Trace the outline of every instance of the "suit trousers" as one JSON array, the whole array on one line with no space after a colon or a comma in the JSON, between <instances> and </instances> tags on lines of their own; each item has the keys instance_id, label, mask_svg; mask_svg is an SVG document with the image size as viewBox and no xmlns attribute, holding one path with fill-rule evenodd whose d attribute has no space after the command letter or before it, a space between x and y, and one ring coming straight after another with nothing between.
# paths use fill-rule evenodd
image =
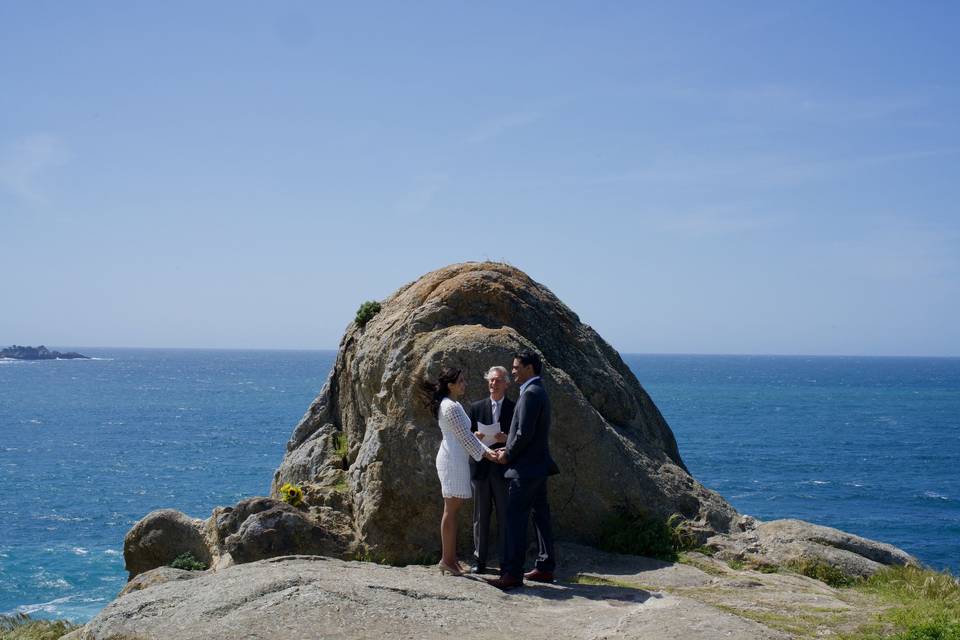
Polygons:
<instances>
[{"instance_id":1,"label":"suit trousers","mask_svg":"<svg viewBox=\"0 0 960 640\"><path fill-rule=\"evenodd\" d=\"M547 476L530 478L516 478L508 480L506 555L506 560L501 569L501 574L523 580L527 546L527 525L532 514L538 546L538 555L535 565L537 569L547 572L554 572L556 564L550 512L547 497Z\"/></svg>"},{"instance_id":2,"label":"suit trousers","mask_svg":"<svg viewBox=\"0 0 960 640\"><path fill-rule=\"evenodd\" d=\"M502 568L506 556L505 552L506 536L507 504L507 483L503 476L503 469L489 468L484 477L473 481L474 499L474 516L473 525L474 547L474 556L477 564L482 567L486 567L490 541L490 523L493 507L497 510L497 555L499 564Z\"/></svg>"}]
</instances>

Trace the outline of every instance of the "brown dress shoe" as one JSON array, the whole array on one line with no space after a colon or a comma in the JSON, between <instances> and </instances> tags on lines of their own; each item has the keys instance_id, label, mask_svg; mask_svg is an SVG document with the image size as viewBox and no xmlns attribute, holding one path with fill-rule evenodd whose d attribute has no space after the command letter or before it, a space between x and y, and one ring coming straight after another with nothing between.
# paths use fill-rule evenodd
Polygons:
<instances>
[{"instance_id":1,"label":"brown dress shoe","mask_svg":"<svg viewBox=\"0 0 960 640\"><path fill-rule=\"evenodd\" d=\"M504 591L523 586L523 580L508 575L504 575L499 578L487 580L488 584Z\"/></svg>"},{"instance_id":2,"label":"brown dress shoe","mask_svg":"<svg viewBox=\"0 0 960 640\"><path fill-rule=\"evenodd\" d=\"M524 574L525 579L538 582L550 583L554 583L554 572L542 571L536 568Z\"/></svg>"}]
</instances>

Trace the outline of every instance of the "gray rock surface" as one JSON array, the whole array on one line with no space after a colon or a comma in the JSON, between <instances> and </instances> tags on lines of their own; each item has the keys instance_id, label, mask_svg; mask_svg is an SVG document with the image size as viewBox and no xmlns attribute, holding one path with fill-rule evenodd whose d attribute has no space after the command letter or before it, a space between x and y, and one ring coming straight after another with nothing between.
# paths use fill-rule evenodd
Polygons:
<instances>
[{"instance_id":1,"label":"gray rock surface","mask_svg":"<svg viewBox=\"0 0 960 640\"><path fill-rule=\"evenodd\" d=\"M193 571L173 568L168 566L161 566L141 573L127 582L127 583L117 596L120 597L132 592L137 591L166 582L192 579L203 574L199 571Z\"/></svg>"},{"instance_id":2,"label":"gray rock surface","mask_svg":"<svg viewBox=\"0 0 960 640\"><path fill-rule=\"evenodd\" d=\"M242 501L233 507L218 507L207 520L194 519L180 512L168 509L150 513L133 527L125 539L124 555L130 578L159 567L164 567L186 550L213 569L221 569L232 565L285 555L311 554L337 556L347 555L348 538L329 528L322 526L305 512L281 501L267 497L254 497Z\"/></svg>"},{"instance_id":3,"label":"gray rock surface","mask_svg":"<svg viewBox=\"0 0 960 640\"><path fill-rule=\"evenodd\" d=\"M802 562L819 562L838 569L848 576L863 577L871 575L886 565L920 565L917 560L905 552L891 545L867 539L832 528L793 519L787 519L762 522L749 517L742 517L733 533L710 538L706 544L716 550L717 557L728 560L739 560L760 566L787 567Z\"/></svg>"},{"instance_id":4,"label":"gray rock surface","mask_svg":"<svg viewBox=\"0 0 960 640\"><path fill-rule=\"evenodd\" d=\"M572 638L665 638L712 639L716 637L762 639L787 638L783 633L694 600L665 592L618 586L573 584L535 585L507 595L476 579L442 577L432 568L413 566L400 568L312 556L293 556L248 563L183 581L161 583L117 599L83 629L69 637L73 640L105 639L116 636L150 639L263 638L407 638L414 639L516 637L537 639Z\"/></svg>"},{"instance_id":5,"label":"gray rock surface","mask_svg":"<svg viewBox=\"0 0 960 640\"><path fill-rule=\"evenodd\" d=\"M439 553L438 525L442 504L434 463L441 436L435 420L419 402L413 388L425 375L435 378L442 366L463 367L468 379L468 402L486 396L482 375L492 364L511 365L513 352L531 348L543 354L545 382L552 401L551 449L563 473L551 481L551 506L558 534L586 544L595 540L603 519L621 504L662 518L680 512L703 537L728 530L737 513L723 498L699 484L685 469L672 433L657 408L615 350L542 285L515 268L499 263L464 263L437 270L404 287L382 302L382 310L362 328L351 323L343 337L337 359L326 385L292 435L283 461L274 478L272 496L285 481L305 485L312 514L327 526L331 517L347 524L355 548L373 558L404 563Z\"/></svg>"},{"instance_id":6,"label":"gray rock surface","mask_svg":"<svg viewBox=\"0 0 960 640\"><path fill-rule=\"evenodd\" d=\"M69 640L103 640L118 636L143 639L258 638L395 638L426 639L511 637L540 639L569 638L642 638L646 640L778 639L832 635L875 620L878 606L852 590L838 591L814 580L793 574L769 574L733 569L716 559L694 554L695 566L599 552L579 545L560 544L560 582L550 585L531 583L519 590L505 594L472 577L441 577L434 568L419 566L395 567L310 556L290 556L237 565L217 572L203 572L188 580L159 582L119 597L84 628L71 635Z\"/></svg>"},{"instance_id":7,"label":"gray rock surface","mask_svg":"<svg viewBox=\"0 0 960 640\"><path fill-rule=\"evenodd\" d=\"M204 521L191 518L178 511L170 509L153 511L136 523L126 535L124 539L124 558L129 577L132 578L145 571L170 564L175 558L185 552L189 552L198 560L210 566L212 557L204 535Z\"/></svg>"}]
</instances>

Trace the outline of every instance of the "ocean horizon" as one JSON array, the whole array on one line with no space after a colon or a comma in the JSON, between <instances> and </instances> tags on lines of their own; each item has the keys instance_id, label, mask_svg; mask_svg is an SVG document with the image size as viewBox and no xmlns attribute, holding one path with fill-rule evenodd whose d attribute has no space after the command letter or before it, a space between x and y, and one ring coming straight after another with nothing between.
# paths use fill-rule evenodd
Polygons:
<instances>
[{"instance_id":1,"label":"ocean horizon","mask_svg":"<svg viewBox=\"0 0 960 640\"><path fill-rule=\"evenodd\" d=\"M127 580L122 557L122 538L132 524L155 508L173 508L203 519L215 507L267 492L290 433L324 383L335 358L335 350L52 347L61 351L79 351L95 360L1 361L0 383L0 613L19 612L85 622L110 601ZM761 519L800 518L899 546L934 568L960 571L960 482L954 468L960 452L960 357L903 356L620 354L666 418L677 439L680 453L693 476L745 513Z\"/></svg>"}]
</instances>

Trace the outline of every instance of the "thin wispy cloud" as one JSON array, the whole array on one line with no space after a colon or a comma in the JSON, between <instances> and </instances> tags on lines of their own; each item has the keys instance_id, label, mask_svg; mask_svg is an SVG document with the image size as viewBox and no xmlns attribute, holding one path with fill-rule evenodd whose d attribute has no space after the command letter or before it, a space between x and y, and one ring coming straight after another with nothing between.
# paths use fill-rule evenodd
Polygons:
<instances>
[{"instance_id":1,"label":"thin wispy cloud","mask_svg":"<svg viewBox=\"0 0 960 640\"><path fill-rule=\"evenodd\" d=\"M541 113L528 111L507 114L483 123L474 129L466 138L466 142L473 144L481 144L497 139L510 131L528 126L537 122L541 117Z\"/></svg>"},{"instance_id":2,"label":"thin wispy cloud","mask_svg":"<svg viewBox=\"0 0 960 640\"><path fill-rule=\"evenodd\" d=\"M588 183L596 185L642 183L651 183L665 185L738 185L756 188L790 186L818 180L831 179L857 171L960 154L960 148L948 148L873 154L836 158L797 158L788 154L763 153L746 156L705 157L698 155L666 157L652 161L648 166L589 178Z\"/></svg>"},{"instance_id":3,"label":"thin wispy cloud","mask_svg":"<svg viewBox=\"0 0 960 640\"><path fill-rule=\"evenodd\" d=\"M908 214L875 216L872 225L865 227L859 235L843 239L831 239L824 242L821 257L827 264L842 264L851 276L893 283L943 280L955 284L957 275L960 271L960 258L956 251L960 236L955 230L926 225L916 224Z\"/></svg>"},{"instance_id":4,"label":"thin wispy cloud","mask_svg":"<svg viewBox=\"0 0 960 640\"><path fill-rule=\"evenodd\" d=\"M782 226L786 221L783 216L776 214L762 214L745 207L727 206L716 206L670 213L649 213L642 216L645 221L654 230L685 235L693 235L706 236L738 234L769 230Z\"/></svg>"},{"instance_id":5,"label":"thin wispy cloud","mask_svg":"<svg viewBox=\"0 0 960 640\"><path fill-rule=\"evenodd\" d=\"M395 203L395 209L403 213L409 214L420 213L428 209L449 180L449 176L445 174L428 174L417 179L412 187L405 193L399 197Z\"/></svg>"},{"instance_id":6,"label":"thin wispy cloud","mask_svg":"<svg viewBox=\"0 0 960 640\"><path fill-rule=\"evenodd\" d=\"M852 96L815 90L806 87L783 84L767 84L753 86L720 88L710 87L698 87L662 88L656 93L664 99L699 105L710 105L717 116L728 116L766 121L785 121L793 125L804 122L843 124L886 120L916 113L928 106L929 99L922 95L899 95Z\"/></svg>"},{"instance_id":7,"label":"thin wispy cloud","mask_svg":"<svg viewBox=\"0 0 960 640\"><path fill-rule=\"evenodd\" d=\"M20 201L29 205L44 205L49 199L43 185L44 179L53 169L68 162L70 154L64 142L59 138L51 134L35 134L21 139L0 149L0 188Z\"/></svg>"}]
</instances>

